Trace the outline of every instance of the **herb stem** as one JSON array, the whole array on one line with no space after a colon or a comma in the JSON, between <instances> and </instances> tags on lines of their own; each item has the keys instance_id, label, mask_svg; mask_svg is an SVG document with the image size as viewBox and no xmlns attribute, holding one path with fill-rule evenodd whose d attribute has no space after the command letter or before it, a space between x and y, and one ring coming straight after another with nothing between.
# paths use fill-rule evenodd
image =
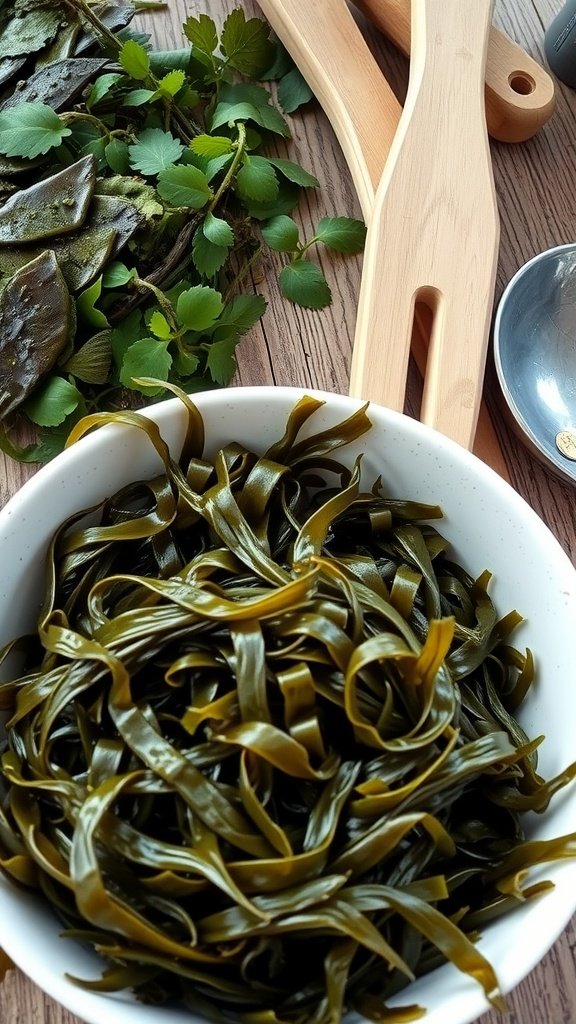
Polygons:
<instances>
[{"instance_id":1,"label":"herb stem","mask_svg":"<svg viewBox=\"0 0 576 1024\"><path fill-rule=\"evenodd\" d=\"M199 133L199 129L194 126L179 107L174 103L168 103L168 112L178 131L183 141L188 144L193 137Z\"/></svg>"},{"instance_id":2,"label":"herb stem","mask_svg":"<svg viewBox=\"0 0 576 1024\"><path fill-rule=\"evenodd\" d=\"M148 285L168 287L176 281L190 263L189 249L191 240L200 220L200 215L196 213L181 230L172 249L161 263L150 273L146 279L140 279L144 286ZM142 294L147 288L143 287L140 295L134 293L129 300L119 307L109 312L108 317L111 324L118 324L135 308L142 302Z\"/></svg>"},{"instance_id":3,"label":"herb stem","mask_svg":"<svg viewBox=\"0 0 576 1024\"><path fill-rule=\"evenodd\" d=\"M318 242L318 236L314 236L300 246L299 247L295 256L294 257L292 262L296 262L302 258L306 252L310 247Z\"/></svg>"},{"instance_id":4,"label":"herb stem","mask_svg":"<svg viewBox=\"0 0 576 1024\"><path fill-rule=\"evenodd\" d=\"M93 124L98 130L103 137L111 135L110 129L97 117L86 112L80 111L69 111L60 115L61 119L64 124L68 124L77 121L82 121Z\"/></svg>"},{"instance_id":5,"label":"herb stem","mask_svg":"<svg viewBox=\"0 0 576 1024\"><path fill-rule=\"evenodd\" d=\"M140 291L148 291L153 294L169 325L172 332L177 334L179 327L175 313L174 308L162 290L148 280L137 277L133 278L133 286Z\"/></svg>"},{"instance_id":6,"label":"herb stem","mask_svg":"<svg viewBox=\"0 0 576 1024\"><path fill-rule=\"evenodd\" d=\"M223 179L208 208L211 213L230 185L238 167L244 155L246 142L246 128L244 122L237 122L238 135L235 154L231 164Z\"/></svg>"},{"instance_id":7,"label":"herb stem","mask_svg":"<svg viewBox=\"0 0 576 1024\"><path fill-rule=\"evenodd\" d=\"M119 54L122 45L115 34L109 30L85 0L64 0L65 3L74 10L82 14L95 30L97 34L114 53Z\"/></svg>"},{"instance_id":8,"label":"herb stem","mask_svg":"<svg viewBox=\"0 0 576 1024\"><path fill-rule=\"evenodd\" d=\"M250 258L244 263L227 288L223 299L224 303L229 302L238 286L245 278L261 255L264 247L260 243L257 248Z\"/></svg>"}]
</instances>

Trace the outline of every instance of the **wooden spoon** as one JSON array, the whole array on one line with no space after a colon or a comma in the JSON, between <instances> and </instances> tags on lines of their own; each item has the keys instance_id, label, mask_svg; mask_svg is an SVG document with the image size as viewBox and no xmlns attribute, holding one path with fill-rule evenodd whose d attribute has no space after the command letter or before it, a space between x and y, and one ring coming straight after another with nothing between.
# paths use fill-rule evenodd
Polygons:
<instances>
[{"instance_id":1,"label":"wooden spoon","mask_svg":"<svg viewBox=\"0 0 576 1024\"><path fill-rule=\"evenodd\" d=\"M556 103L554 81L551 75L535 60L503 32L491 25L487 53L485 84L486 119L489 133L495 139L506 142L519 142L531 138L548 120L554 111ZM406 54L410 54L410 0L353 0L354 4L389 38ZM470 4L462 4L467 11L474 6Z\"/></svg>"},{"instance_id":2,"label":"wooden spoon","mask_svg":"<svg viewBox=\"0 0 576 1024\"><path fill-rule=\"evenodd\" d=\"M403 411L415 303L419 298L433 310L434 321L425 374L421 419L466 447L472 447L480 405L497 266L499 223L484 111L484 72L493 0L462 4L462 0L412 0L413 32L409 87L404 109L377 191L367 238L350 383L350 393Z\"/></svg>"},{"instance_id":3,"label":"wooden spoon","mask_svg":"<svg viewBox=\"0 0 576 1024\"><path fill-rule=\"evenodd\" d=\"M306 0L258 0L262 11L306 78L326 113L338 138L351 173L367 223L371 220L375 195L400 118L402 109L371 53L344 0L325 0L319 5ZM507 480L509 475L497 435L486 406L481 405L473 451ZM426 365L428 336L428 318L421 317L417 308L411 350L423 377Z\"/></svg>"}]
</instances>

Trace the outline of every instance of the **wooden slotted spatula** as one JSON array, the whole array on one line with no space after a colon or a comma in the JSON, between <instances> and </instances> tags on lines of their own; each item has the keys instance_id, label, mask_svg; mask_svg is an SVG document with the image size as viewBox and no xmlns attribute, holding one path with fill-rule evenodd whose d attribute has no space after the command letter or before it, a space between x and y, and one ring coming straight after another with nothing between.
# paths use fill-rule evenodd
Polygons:
<instances>
[{"instance_id":1,"label":"wooden slotted spatula","mask_svg":"<svg viewBox=\"0 0 576 1024\"><path fill-rule=\"evenodd\" d=\"M363 213L368 224L371 220L375 195L400 119L402 108L380 69L344 0L323 0L321 5L305 0L259 0L262 11L308 81L329 119L341 146L358 194ZM507 467L488 409L482 404L473 451L507 479ZM421 376L425 371L428 333L428 324L417 311L412 347Z\"/></svg>"},{"instance_id":2,"label":"wooden slotted spatula","mask_svg":"<svg viewBox=\"0 0 576 1024\"><path fill-rule=\"evenodd\" d=\"M484 111L484 76L488 33L491 22L492 0L463 4L461 0L412 0L412 54L407 99L377 191L368 230L351 373L350 394L403 410L415 301L422 300L432 309L434 317L426 367L420 419L471 449L481 400L497 263L499 224Z\"/></svg>"},{"instance_id":3,"label":"wooden slotted spatula","mask_svg":"<svg viewBox=\"0 0 576 1024\"><path fill-rule=\"evenodd\" d=\"M401 107L387 80L381 72L364 38L344 0L259 0L259 6L278 37L289 52L327 114L340 144L353 179L363 213L367 220L371 216L375 192L400 119Z\"/></svg>"}]
</instances>

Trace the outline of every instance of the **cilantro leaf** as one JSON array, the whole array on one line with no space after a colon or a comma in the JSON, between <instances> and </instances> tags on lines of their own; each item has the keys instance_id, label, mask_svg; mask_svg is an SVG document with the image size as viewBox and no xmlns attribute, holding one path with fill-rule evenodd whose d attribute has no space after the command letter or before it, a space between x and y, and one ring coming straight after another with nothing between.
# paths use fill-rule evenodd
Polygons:
<instances>
[{"instance_id":1,"label":"cilantro leaf","mask_svg":"<svg viewBox=\"0 0 576 1024\"><path fill-rule=\"evenodd\" d=\"M118 58L119 63L126 73L132 78L138 81L143 81L148 77L150 70L150 60L149 55L144 46L132 39L127 39L122 46Z\"/></svg>"},{"instance_id":2,"label":"cilantro leaf","mask_svg":"<svg viewBox=\"0 0 576 1024\"><path fill-rule=\"evenodd\" d=\"M226 220L219 218L208 212L202 224L202 229L205 236L209 241L218 246L227 247L231 246L234 241L234 235L232 229Z\"/></svg>"},{"instance_id":3,"label":"cilantro leaf","mask_svg":"<svg viewBox=\"0 0 576 1024\"><path fill-rule=\"evenodd\" d=\"M140 338L142 331L142 315L140 310L136 309L126 316L116 328L112 332L110 341L111 341L112 354L117 368L120 369L126 352L133 343Z\"/></svg>"},{"instance_id":4,"label":"cilantro leaf","mask_svg":"<svg viewBox=\"0 0 576 1024\"><path fill-rule=\"evenodd\" d=\"M41 176L89 151L95 153L98 174L90 217L117 218L119 227L115 243L111 227L102 241L102 259L73 291L71 334L54 376L46 375L30 399L28 416L48 457L61 448L69 428L86 410L86 398L106 408L108 387L127 386L147 397L162 394L168 381L177 381L191 391L228 384L236 369L235 351L240 338L260 320L267 306L263 296L243 293L223 302L224 281L245 285L252 254L266 246L286 254L279 287L287 298L310 308L321 308L332 299L320 266L309 262L308 246L316 241L341 252L359 251L365 228L344 218L323 218L312 241L301 240L297 222L289 216L305 188L318 187L318 179L294 161L264 154L273 134L288 139L291 131L281 109L292 110L308 99L311 92L282 45L272 41L267 23L230 3L221 33L209 15L188 16L185 25L187 48L175 52L151 53L149 35L128 30L119 33L115 67L102 61L74 98L74 121L41 102L0 109L0 151L15 156L14 169L34 168L37 155L46 160ZM170 256L187 220L193 236L178 268L166 277L166 305L148 295L146 304L115 322L133 304L128 289L139 266L143 275ZM14 0L19 14L52 5L52 0ZM123 216L131 222L141 215L141 227L125 247ZM0 429L0 449L18 451ZM240 153L233 122L243 122ZM42 48L34 37L24 51L28 55ZM264 78L278 82L273 96ZM186 118L193 127L186 135ZM13 457L29 457L28 450Z\"/></svg>"},{"instance_id":5,"label":"cilantro leaf","mask_svg":"<svg viewBox=\"0 0 576 1024\"><path fill-rule=\"evenodd\" d=\"M171 335L171 331L170 326L164 315L158 310L154 310L151 315L148 326L150 330L155 337L162 340L168 340Z\"/></svg>"},{"instance_id":6,"label":"cilantro leaf","mask_svg":"<svg viewBox=\"0 0 576 1024\"><path fill-rule=\"evenodd\" d=\"M207 179L210 182L222 171L228 167L232 161L234 155L230 154L222 154L221 156L212 158L207 161L204 168Z\"/></svg>"},{"instance_id":7,"label":"cilantro leaf","mask_svg":"<svg viewBox=\"0 0 576 1024\"><path fill-rule=\"evenodd\" d=\"M218 37L215 23L207 14L201 14L197 17L189 16L183 25L185 37L192 43L191 57L200 67L213 72L217 66L215 52L218 47Z\"/></svg>"},{"instance_id":8,"label":"cilantro leaf","mask_svg":"<svg viewBox=\"0 0 576 1024\"><path fill-rule=\"evenodd\" d=\"M76 307L79 318L85 323L96 328L101 329L109 327L110 325L104 313L99 309L95 305L101 295L103 283L102 277L99 277L87 288L78 295L76 301Z\"/></svg>"},{"instance_id":9,"label":"cilantro leaf","mask_svg":"<svg viewBox=\"0 0 576 1024\"><path fill-rule=\"evenodd\" d=\"M174 355L173 367L177 374L182 378L191 377L197 371L200 361L199 356L193 353L179 351Z\"/></svg>"},{"instance_id":10,"label":"cilantro leaf","mask_svg":"<svg viewBox=\"0 0 576 1024\"><path fill-rule=\"evenodd\" d=\"M175 97L185 83L186 79L185 73L181 70L176 69L167 73L158 83L158 93L163 96L168 97Z\"/></svg>"},{"instance_id":11,"label":"cilantro leaf","mask_svg":"<svg viewBox=\"0 0 576 1024\"><path fill-rule=\"evenodd\" d=\"M154 387L136 383L134 378L143 377L149 377L164 381L168 380L169 375L172 364L172 357L167 348L166 343L155 338L147 337L136 341L125 351L120 374L120 381L127 387L148 396L154 396L160 394L163 390L159 385Z\"/></svg>"},{"instance_id":12,"label":"cilantro leaf","mask_svg":"<svg viewBox=\"0 0 576 1024\"><path fill-rule=\"evenodd\" d=\"M270 163L289 181L304 187L319 187L320 184L317 178L298 164L290 160L273 157L268 157Z\"/></svg>"},{"instance_id":13,"label":"cilantro leaf","mask_svg":"<svg viewBox=\"0 0 576 1024\"><path fill-rule=\"evenodd\" d=\"M299 239L299 230L298 226L294 220L288 216L284 215L280 215L271 219L267 224L263 225L261 229L263 238L271 249L282 252L293 252L297 250Z\"/></svg>"},{"instance_id":14,"label":"cilantro leaf","mask_svg":"<svg viewBox=\"0 0 576 1024\"><path fill-rule=\"evenodd\" d=\"M236 370L236 360L234 356L235 349L238 342L238 337L234 335L230 337L219 341L214 341L209 347L207 357L207 368L211 376L215 383L225 386L230 382Z\"/></svg>"},{"instance_id":15,"label":"cilantro leaf","mask_svg":"<svg viewBox=\"0 0 576 1024\"><path fill-rule=\"evenodd\" d=\"M199 169L192 165L170 165L161 170L158 176L158 191L161 197L177 207L186 207L197 210L205 206L213 196L205 174Z\"/></svg>"},{"instance_id":16,"label":"cilantro leaf","mask_svg":"<svg viewBox=\"0 0 576 1024\"><path fill-rule=\"evenodd\" d=\"M94 81L86 100L86 106L89 111L110 93L111 89L124 77L119 73L108 73L100 76Z\"/></svg>"},{"instance_id":17,"label":"cilantro leaf","mask_svg":"<svg viewBox=\"0 0 576 1024\"><path fill-rule=\"evenodd\" d=\"M230 153L232 149L232 140L224 136L214 136L206 134L202 134L193 138L190 144L190 148L195 154L209 158L218 157Z\"/></svg>"},{"instance_id":18,"label":"cilantro leaf","mask_svg":"<svg viewBox=\"0 0 576 1024\"><path fill-rule=\"evenodd\" d=\"M236 189L239 195L261 202L265 202L275 199L279 192L278 180L274 168L268 159L257 155L246 156L236 176Z\"/></svg>"},{"instance_id":19,"label":"cilantro leaf","mask_svg":"<svg viewBox=\"0 0 576 1024\"><path fill-rule=\"evenodd\" d=\"M325 217L320 220L316 229L315 236L316 240L323 242L327 247L337 252L350 254L359 252L363 250L366 234L366 227L363 222L352 218L342 217Z\"/></svg>"},{"instance_id":20,"label":"cilantro leaf","mask_svg":"<svg viewBox=\"0 0 576 1024\"><path fill-rule=\"evenodd\" d=\"M36 390L32 396L27 399L24 407L26 414L31 421L39 426L50 427L56 426L62 423L70 413L74 411L82 400L82 396L76 386L64 378L57 376L53 376Z\"/></svg>"},{"instance_id":21,"label":"cilantro leaf","mask_svg":"<svg viewBox=\"0 0 576 1024\"><path fill-rule=\"evenodd\" d=\"M216 128L239 121L253 120L260 124L259 117L260 117L258 108L249 102L243 101L235 103L221 102L217 104L211 120L211 129L213 132Z\"/></svg>"},{"instance_id":22,"label":"cilantro leaf","mask_svg":"<svg viewBox=\"0 0 576 1024\"><path fill-rule=\"evenodd\" d=\"M259 124L268 130L285 138L291 138L290 128L280 112L274 107L269 105L264 107L258 108L259 114Z\"/></svg>"},{"instance_id":23,"label":"cilantro leaf","mask_svg":"<svg viewBox=\"0 0 576 1024\"><path fill-rule=\"evenodd\" d=\"M259 18L250 18L246 20L244 12L241 8L235 8L225 20L221 37L221 49L227 59L228 65L243 74L249 76L257 76L265 71L270 65L274 56L274 48L269 39L269 26Z\"/></svg>"},{"instance_id":24,"label":"cilantro leaf","mask_svg":"<svg viewBox=\"0 0 576 1024\"><path fill-rule=\"evenodd\" d=\"M125 175L129 170L129 157L127 144L123 141L117 138L113 138L105 147L104 153L107 164L115 173Z\"/></svg>"},{"instance_id":25,"label":"cilantro leaf","mask_svg":"<svg viewBox=\"0 0 576 1024\"><path fill-rule=\"evenodd\" d=\"M146 88L133 89L123 97L122 102L123 106L128 107L135 107L142 106L151 101L155 94L154 90Z\"/></svg>"},{"instance_id":26,"label":"cilantro leaf","mask_svg":"<svg viewBox=\"0 0 576 1024\"><path fill-rule=\"evenodd\" d=\"M190 152L183 155L182 162L188 164L192 164L202 170L205 174L208 181L209 182L229 166L233 159L233 152L223 153L218 156L210 157Z\"/></svg>"},{"instance_id":27,"label":"cilantro leaf","mask_svg":"<svg viewBox=\"0 0 576 1024\"><path fill-rule=\"evenodd\" d=\"M170 133L158 128L148 128L141 132L136 143L128 147L130 162L131 167L146 176L156 175L176 162L182 154L186 147Z\"/></svg>"},{"instance_id":28,"label":"cilantro leaf","mask_svg":"<svg viewBox=\"0 0 576 1024\"><path fill-rule=\"evenodd\" d=\"M176 311L178 319L183 326L190 330L202 331L211 327L222 312L223 306L221 294L215 290L206 286L196 285L182 293L177 300Z\"/></svg>"},{"instance_id":29,"label":"cilantro leaf","mask_svg":"<svg viewBox=\"0 0 576 1024\"><path fill-rule=\"evenodd\" d=\"M194 89L188 84L184 84L178 96L178 102L181 109L187 108L194 109L200 102L200 95L198 91Z\"/></svg>"},{"instance_id":30,"label":"cilantro leaf","mask_svg":"<svg viewBox=\"0 0 576 1024\"><path fill-rule=\"evenodd\" d=\"M284 46L278 39L274 39L273 42L275 54L273 61L269 67L259 76L263 80L268 80L277 81L289 72L294 66L293 60Z\"/></svg>"},{"instance_id":31,"label":"cilantro leaf","mask_svg":"<svg viewBox=\"0 0 576 1024\"><path fill-rule=\"evenodd\" d=\"M279 276L280 290L285 297L296 304L311 309L320 309L329 305L331 301L331 292L327 282L319 266L305 259L299 259L283 268Z\"/></svg>"},{"instance_id":32,"label":"cilantro leaf","mask_svg":"<svg viewBox=\"0 0 576 1024\"><path fill-rule=\"evenodd\" d=\"M201 225L194 234L192 249L192 257L194 265L199 274L207 278L212 278L223 266L227 258L229 250L227 246L220 246L213 243L205 236Z\"/></svg>"},{"instance_id":33,"label":"cilantro leaf","mask_svg":"<svg viewBox=\"0 0 576 1024\"><path fill-rule=\"evenodd\" d=\"M308 84L298 68L294 67L283 76L278 83L277 92L278 103L284 112L288 114L294 113L301 106L313 99L314 95Z\"/></svg>"},{"instance_id":34,"label":"cilantro leaf","mask_svg":"<svg viewBox=\"0 0 576 1024\"><path fill-rule=\"evenodd\" d=\"M247 81L241 81L243 82L223 83L219 91L219 97L222 102L234 104L244 102L249 103L257 107L263 107L269 105L271 101L271 95L267 88L253 82Z\"/></svg>"},{"instance_id":35,"label":"cilantro leaf","mask_svg":"<svg viewBox=\"0 0 576 1024\"><path fill-rule=\"evenodd\" d=\"M38 156L46 154L50 149L60 145L63 139L71 135L71 130L64 125L55 111L50 107L42 103L24 102L0 112L0 153L11 157L15 156L33 159Z\"/></svg>"},{"instance_id":36,"label":"cilantro leaf","mask_svg":"<svg viewBox=\"0 0 576 1024\"><path fill-rule=\"evenodd\" d=\"M227 337L232 329L238 335L245 334L255 325L265 312L267 304L263 296L244 293L235 296L225 305L215 326L214 338L218 339L225 331Z\"/></svg>"},{"instance_id":37,"label":"cilantro leaf","mask_svg":"<svg viewBox=\"0 0 576 1024\"><path fill-rule=\"evenodd\" d=\"M50 451L46 453L43 445L39 444L31 443L24 446L20 446L14 441L10 437L2 425L0 423L0 450L10 458L17 462L25 464L47 461L57 453Z\"/></svg>"},{"instance_id":38,"label":"cilantro leaf","mask_svg":"<svg viewBox=\"0 0 576 1024\"><path fill-rule=\"evenodd\" d=\"M213 114L210 126L212 131L222 125L237 121L252 121L256 124L286 138L290 138L290 130L287 123L280 112L271 103L270 93L258 86L247 86L244 82L221 90L220 99Z\"/></svg>"},{"instance_id":39,"label":"cilantro leaf","mask_svg":"<svg viewBox=\"0 0 576 1024\"><path fill-rule=\"evenodd\" d=\"M134 277L134 271L128 269L125 264L120 261L113 261L107 265L102 275L102 285L106 288L117 288L127 283Z\"/></svg>"},{"instance_id":40,"label":"cilantro leaf","mask_svg":"<svg viewBox=\"0 0 576 1024\"><path fill-rule=\"evenodd\" d=\"M286 181L280 181L279 186L278 196L270 201L260 202L243 197L243 205L249 215L259 221L267 221L274 217L281 215L289 215L297 207L301 193L300 187Z\"/></svg>"},{"instance_id":41,"label":"cilantro leaf","mask_svg":"<svg viewBox=\"0 0 576 1024\"><path fill-rule=\"evenodd\" d=\"M192 44L196 49L207 55L212 55L217 48L218 44L218 36L215 23L207 14L201 14L197 17L189 16L183 26L185 36Z\"/></svg>"}]
</instances>

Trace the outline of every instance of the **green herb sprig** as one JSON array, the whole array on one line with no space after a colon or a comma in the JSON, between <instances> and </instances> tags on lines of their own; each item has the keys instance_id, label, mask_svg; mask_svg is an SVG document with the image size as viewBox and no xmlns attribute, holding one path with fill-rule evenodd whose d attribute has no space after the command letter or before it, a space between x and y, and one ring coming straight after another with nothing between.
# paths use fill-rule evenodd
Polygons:
<instances>
[{"instance_id":1,"label":"green herb sprig","mask_svg":"<svg viewBox=\"0 0 576 1024\"><path fill-rule=\"evenodd\" d=\"M20 461L46 461L60 450L73 424L86 413L162 397L164 388L140 385L137 378L152 377L190 392L230 383L236 369L235 348L265 313L265 299L252 291L252 276L267 250L285 254L278 288L287 300L317 311L331 303L331 289L319 263L310 258L315 246L323 244L337 254L361 251L366 231L362 222L346 217L322 217L310 239L302 240L293 214L304 191L320 187L317 179L297 162L270 152L292 135L285 114L311 99L310 90L265 22L234 9L219 29L208 14L187 17L182 29L185 47L154 53L147 37L129 27L125 4L117 7L70 0L61 5L40 0L18 0L12 15L0 16L0 77L5 59L17 62L0 99L0 267L0 357L6 367L0 404L0 449ZM24 322L18 332L8 329L23 304L36 307L47 286L58 299L48 315ZM32 424L38 439L26 448L16 443L21 422ZM277 82L278 106L265 80Z\"/></svg>"}]
</instances>

